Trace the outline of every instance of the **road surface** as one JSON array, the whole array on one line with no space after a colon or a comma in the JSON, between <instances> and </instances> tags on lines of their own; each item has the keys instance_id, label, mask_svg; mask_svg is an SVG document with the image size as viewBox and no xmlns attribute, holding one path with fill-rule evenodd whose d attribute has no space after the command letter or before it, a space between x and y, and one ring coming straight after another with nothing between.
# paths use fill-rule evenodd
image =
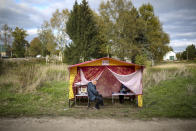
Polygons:
<instances>
[{"instance_id":1,"label":"road surface","mask_svg":"<svg viewBox=\"0 0 196 131\"><path fill-rule=\"evenodd\" d=\"M0 118L0 131L196 131L196 119L189 120L177 119L161 119L153 118L155 119L149 121L145 120L122 119L92 119L88 118L82 119L78 119L70 117L45 117L37 118L27 117L23 117L21 118Z\"/></svg>"}]
</instances>

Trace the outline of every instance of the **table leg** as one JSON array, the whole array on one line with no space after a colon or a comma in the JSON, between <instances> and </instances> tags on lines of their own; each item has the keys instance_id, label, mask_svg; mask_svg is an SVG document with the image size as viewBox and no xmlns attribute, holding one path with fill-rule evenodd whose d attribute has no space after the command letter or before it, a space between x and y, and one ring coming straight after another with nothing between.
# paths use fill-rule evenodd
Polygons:
<instances>
[{"instance_id":1,"label":"table leg","mask_svg":"<svg viewBox=\"0 0 196 131\"><path fill-rule=\"evenodd\" d=\"M90 107L90 103L89 98L88 96L88 107Z\"/></svg>"},{"instance_id":2,"label":"table leg","mask_svg":"<svg viewBox=\"0 0 196 131\"><path fill-rule=\"evenodd\" d=\"M113 94L112 97L112 105L114 103L113 98Z\"/></svg>"},{"instance_id":3,"label":"table leg","mask_svg":"<svg viewBox=\"0 0 196 131\"><path fill-rule=\"evenodd\" d=\"M75 97L75 106L76 104L76 95Z\"/></svg>"}]
</instances>

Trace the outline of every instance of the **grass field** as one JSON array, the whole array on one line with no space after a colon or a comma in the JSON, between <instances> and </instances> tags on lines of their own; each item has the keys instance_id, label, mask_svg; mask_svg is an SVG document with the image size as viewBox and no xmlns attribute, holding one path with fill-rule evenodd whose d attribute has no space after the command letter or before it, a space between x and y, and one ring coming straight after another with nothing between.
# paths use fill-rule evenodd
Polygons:
<instances>
[{"instance_id":1,"label":"grass field","mask_svg":"<svg viewBox=\"0 0 196 131\"><path fill-rule=\"evenodd\" d=\"M190 68L187 70L190 74L185 75L187 76L181 75L173 76L167 80L162 81L158 84L148 88L149 89L144 89L144 106L142 110L140 111L140 115L148 117L176 117L191 118L195 118L196 116L196 68Z\"/></svg>"},{"instance_id":2,"label":"grass field","mask_svg":"<svg viewBox=\"0 0 196 131\"><path fill-rule=\"evenodd\" d=\"M81 118L85 117L96 118L144 118L161 117L184 118L196 118L196 64L191 62L175 63L166 63L151 67L146 68L144 72L143 82L144 86L144 107L139 109L134 102L131 103L127 101L123 104L119 104L117 100L114 105L111 104L111 100L105 99L105 106L100 110L87 109L87 106L68 108L68 75L67 66L63 64L58 65L54 64L47 65L42 63L30 62L4 62L6 61L0 63L0 103L0 116L40 116L46 115L47 116L59 116L59 115L76 117ZM80 105L87 105L87 102L80 102Z\"/></svg>"}]
</instances>

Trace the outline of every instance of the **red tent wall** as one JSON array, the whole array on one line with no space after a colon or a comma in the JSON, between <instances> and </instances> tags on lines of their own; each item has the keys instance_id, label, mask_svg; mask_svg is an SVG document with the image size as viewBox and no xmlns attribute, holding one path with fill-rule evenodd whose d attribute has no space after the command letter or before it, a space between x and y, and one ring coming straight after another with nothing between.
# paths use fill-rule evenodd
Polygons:
<instances>
[{"instance_id":1,"label":"red tent wall","mask_svg":"<svg viewBox=\"0 0 196 131\"><path fill-rule=\"evenodd\" d=\"M121 84L112 74L107 68L103 73L99 79L97 83L97 86L96 86L99 93L102 94L103 97L107 97L112 96L112 92L118 92L120 89Z\"/></svg>"},{"instance_id":2,"label":"red tent wall","mask_svg":"<svg viewBox=\"0 0 196 131\"><path fill-rule=\"evenodd\" d=\"M90 81L97 77L103 70L103 72L101 76L98 81L97 85L97 89L99 92L103 97L107 97L112 96L112 92L118 92L120 89L121 84L113 75L108 69L108 68L120 75L126 75L135 72L135 67L133 66L94 66L88 67L89 66L85 67L81 67L77 69L77 74L75 78L74 83L81 81L80 74L80 70L81 68L83 72L86 79ZM74 95L76 92L75 87L73 86Z\"/></svg>"}]
</instances>

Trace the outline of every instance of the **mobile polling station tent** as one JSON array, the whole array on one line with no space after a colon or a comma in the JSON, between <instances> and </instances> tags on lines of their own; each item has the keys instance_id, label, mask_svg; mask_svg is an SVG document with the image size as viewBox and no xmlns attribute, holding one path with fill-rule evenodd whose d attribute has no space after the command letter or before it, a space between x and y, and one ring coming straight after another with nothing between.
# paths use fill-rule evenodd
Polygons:
<instances>
[{"instance_id":1,"label":"mobile polling station tent","mask_svg":"<svg viewBox=\"0 0 196 131\"><path fill-rule=\"evenodd\" d=\"M128 88L133 92L136 97L137 95L138 105L140 107L142 107L143 103L142 98L142 75L144 67L139 65L122 61L111 58L103 57L105 58L102 58L73 65L72 65L68 67L70 75L69 80L69 104L72 99L73 101L76 96L76 93L75 88L77 88L77 86L81 86L86 85L91 81L96 80L98 81L96 86L99 93L104 97L111 97L113 92L119 92L121 84L125 85Z\"/></svg>"}]
</instances>

